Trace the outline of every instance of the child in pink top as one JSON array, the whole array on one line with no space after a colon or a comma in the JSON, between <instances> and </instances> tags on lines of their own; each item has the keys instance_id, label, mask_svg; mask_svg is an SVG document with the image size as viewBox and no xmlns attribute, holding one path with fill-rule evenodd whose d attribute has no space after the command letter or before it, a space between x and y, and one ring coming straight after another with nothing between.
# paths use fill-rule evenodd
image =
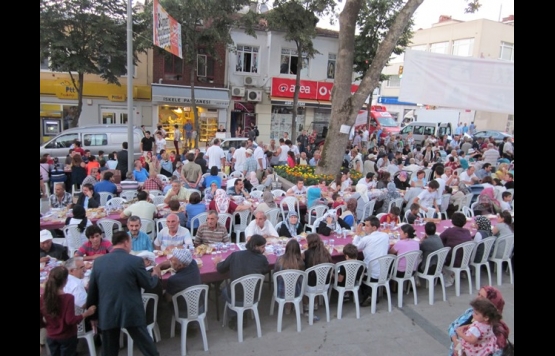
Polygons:
<instances>
[{"instance_id":1,"label":"child in pink top","mask_svg":"<svg viewBox=\"0 0 555 356\"><path fill-rule=\"evenodd\" d=\"M455 347L455 355L460 356L488 356L498 351L497 339L493 331L494 326L501 320L501 315L491 301L482 298L478 298L469 303L473 308L473 320L472 324L463 326L457 328L457 334L461 341Z\"/></svg>"}]
</instances>

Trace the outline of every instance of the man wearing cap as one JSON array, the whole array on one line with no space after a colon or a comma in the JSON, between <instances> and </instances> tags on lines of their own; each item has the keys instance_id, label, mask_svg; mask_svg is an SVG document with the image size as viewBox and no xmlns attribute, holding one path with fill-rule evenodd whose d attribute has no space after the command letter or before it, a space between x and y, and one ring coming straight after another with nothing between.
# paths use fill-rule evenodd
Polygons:
<instances>
[{"instance_id":1,"label":"man wearing cap","mask_svg":"<svg viewBox=\"0 0 555 356\"><path fill-rule=\"evenodd\" d=\"M253 156L254 152L251 148L249 148L245 150L246 159L244 163L243 168L242 174L246 177L250 175L250 172L254 172L256 173L258 166L257 162Z\"/></svg>"},{"instance_id":2,"label":"man wearing cap","mask_svg":"<svg viewBox=\"0 0 555 356\"><path fill-rule=\"evenodd\" d=\"M278 238L279 236L275 228L270 221L268 221L266 216L264 212L260 211L255 214L255 219L250 222L245 231L245 235L247 242L253 235L257 234L262 236L267 239L268 238Z\"/></svg>"},{"instance_id":3,"label":"man wearing cap","mask_svg":"<svg viewBox=\"0 0 555 356\"><path fill-rule=\"evenodd\" d=\"M50 258L54 258L58 260L64 261L69 258L67 251L65 247L59 244L53 243L53 238L52 233L48 230L45 229L40 231L40 262L49 263Z\"/></svg>"},{"instance_id":4,"label":"man wearing cap","mask_svg":"<svg viewBox=\"0 0 555 356\"><path fill-rule=\"evenodd\" d=\"M166 269L170 267L175 270L175 274L168 279L166 288L165 297L168 302L172 300L172 296L192 286L198 285L202 284L199 268L191 253L188 249L176 249L178 248L172 250L172 257L167 261L160 263L160 269ZM180 317L187 317L187 307L180 307Z\"/></svg>"}]
</instances>

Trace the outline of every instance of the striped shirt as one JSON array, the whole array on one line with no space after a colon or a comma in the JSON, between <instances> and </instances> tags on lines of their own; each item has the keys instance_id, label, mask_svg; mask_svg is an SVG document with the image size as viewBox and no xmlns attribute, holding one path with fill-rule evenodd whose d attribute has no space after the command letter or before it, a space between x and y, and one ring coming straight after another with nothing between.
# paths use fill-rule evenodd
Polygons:
<instances>
[{"instance_id":1,"label":"striped shirt","mask_svg":"<svg viewBox=\"0 0 555 356\"><path fill-rule=\"evenodd\" d=\"M85 256L104 255L108 253L112 250L112 244L109 240L103 239L102 238L100 245L97 249L92 248L92 244L89 240L81 246L76 252L77 257L78 256Z\"/></svg>"},{"instance_id":2,"label":"striped shirt","mask_svg":"<svg viewBox=\"0 0 555 356\"><path fill-rule=\"evenodd\" d=\"M168 228L164 227L158 234L153 244L163 250L170 246L189 245L193 244L192 238L189 230L181 226L179 226L175 234L171 235Z\"/></svg>"},{"instance_id":3,"label":"striped shirt","mask_svg":"<svg viewBox=\"0 0 555 356\"><path fill-rule=\"evenodd\" d=\"M195 239L195 245L205 244L209 244L223 242L225 243L229 241L228 232L225 226L219 223L217 225L214 229L210 229L207 223L200 225L197 231Z\"/></svg>"},{"instance_id":4,"label":"striped shirt","mask_svg":"<svg viewBox=\"0 0 555 356\"><path fill-rule=\"evenodd\" d=\"M71 194L67 192L63 192L65 193L60 201L57 196L54 194L50 195L49 199L51 208L64 208L68 206L69 204L73 204L73 199Z\"/></svg>"}]
</instances>

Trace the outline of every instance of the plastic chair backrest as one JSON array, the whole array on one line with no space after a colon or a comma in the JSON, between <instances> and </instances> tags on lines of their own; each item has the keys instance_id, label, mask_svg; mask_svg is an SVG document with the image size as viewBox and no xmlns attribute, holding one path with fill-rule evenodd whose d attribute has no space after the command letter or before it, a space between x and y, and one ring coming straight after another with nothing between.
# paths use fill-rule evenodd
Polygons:
<instances>
[{"instance_id":1,"label":"plastic chair backrest","mask_svg":"<svg viewBox=\"0 0 555 356\"><path fill-rule=\"evenodd\" d=\"M449 194L443 194L442 197L441 205L440 210L442 212L446 212L448 208L450 200L451 195Z\"/></svg>"},{"instance_id":2,"label":"plastic chair backrest","mask_svg":"<svg viewBox=\"0 0 555 356\"><path fill-rule=\"evenodd\" d=\"M82 238L82 234L78 229L78 225L74 224L63 227L63 231L67 242L68 251L71 257L74 253L79 248L87 241Z\"/></svg>"},{"instance_id":3,"label":"plastic chair backrest","mask_svg":"<svg viewBox=\"0 0 555 356\"><path fill-rule=\"evenodd\" d=\"M494 245L493 258L499 254L499 251L503 251L502 252L500 260L507 260L510 258L514 248L514 234L509 234L497 238Z\"/></svg>"},{"instance_id":4,"label":"plastic chair backrest","mask_svg":"<svg viewBox=\"0 0 555 356\"><path fill-rule=\"evenodd\" d=\"M206 314L208 305L208 297L209 285L198 285L192 286L181 291L172 296L172 300L174 309L174 316L176 319L180 319L179 314L179 304L178 302L180 298L183 298L187 307L187 320L197 320L201 315ZM201 313L201 307L204 307L204 311Z\"/></svg>"},{"instance_id":5,"label":"plastic chair backrest","mask_svg":"<svg viewBox=\"0 0 555 356\"><path fill-rule=\"evenodd\" d=\"M468 268L469 264L471 260L471 257L475 248L476 244L474 241L469 241L456 245L453 249L449 266L451 268L459 268L463 269ZM456 257L460 250L462 250L462 258L460 267L455 267L454 265Z\"/></svg>"},{"instance_id":6,"label":"plastic chair backrest","mask_svg":"<svg viewBox=\"0 0 555 356\"><path fill-rule=\"evenodd\" d=\"M156 228L156 235L158 235L161 230L165 227L167 227L167 219L165 218L159 218L155 220Z\"/></svg>"},{"instance_id":7,"label":"plastic chair backrest","mask_svg":"<svg viewBox=\"0 0 555 356\"><path fill-rule=\"evenodd\" d=\"M163 196L154 196L154 198L152 200L153 204L157 206L158 205L163 204L165 199L165 196L161 195Z\"/></svg>"},{"instance_id":8,"label":"plastic chair backrest","mask_svg":"<svg viewBox=\"0 0 555 356\"><path fill-rule=\"evenodd\" d=\"M381 256L377 258L370 261L368 267L368 281L370 281L371 275L371 271L372 273L371 267L374 262L378 262L380 270L379 277L377 282L372 282L370 283L384 284L390 279L391 275L391 266L395 261L397 257L396 255L388 254L387 255Z\"/></svg>"},{"instance_id":9,"label":"plastic chair backrest","mask_svg":"<svg viewBox=\"0 0 555 356\"><path fill-rule=\"evenodd\" d=\"M300 209L299 206L299 202L297 198L291 196L287 196L281 200L280 205L281 210L283 218L285 219L289 211L296 211L298 214Z\"/></svg>"},{"instance_id":10,"label":"plastic chair backrest","mask_svg":"<svg viewBox=\"0 0 555 356\"><path fill-rule=\"evenodd\" d=\"M317 205L310 208L307 212L307 223L308 225L312 225L316 220L320 218L329 210L328 206L324 205Z\"/></svg>"},{"instance_id":11,"label":"plastic chair backrest","mask_svg":"<svg viewBox=\"0 0 555 356\"><path fill-rule=\"evenodd\" d=\"M438 278L441 273L444 265L448 254L451 249L450 247L444 247L429 254L426 259L425 264L422 275L430 275L429 270L433 265L432 262L433 260L438 261L435 263L436 269L431 275Z\"/></svg>"},{"instance_id":12,"label":"plastic chair backrest","mask_svg":"<svg viewBox=\"0 0 555 356\"><path fill-rule=\"evenodd\" d=\"M190 219L190 226L192 230L195 226L201 227L200 226L207 222L208 213L206 212L205 212L197 215Z\"/></svg>"},{"instance_id":13,"label":"plastic chair backrest","mask_svg":"<svg viewBox=\"0 0 555 356\"><path fill-rule=\"evenodd\" d=\"M231 306L234 307L239 306L239 302L242 308L252 308L255 304L259 302L261 297L262 291L262 287L264 279L264 275L260 274L250 274L239 278L233 281L230 286L231 292ZM243 293L243 300L241 304L241 302L236 300L236 287L239 283L242 287Z\"/></svg>"},{"instance_id":14,"label":"plastic chair backrest","mask_svg":"<svg viewBox=\"0 0 555 356\"><path fill-rule=\"evenodd\" d=\"M495 242L497 238L494 236L489 236L491 237L483 238L481 241L477 242L473 251L471 258L471 263L479 264L483 264L487 263ZM477 253L481 248L482 255L480 261L476 262L475 260Z\"/></svg>"},{"instance_id":15,"label":"plastic chair backrest","mask_svg":"<svg viewBox=\"0 0 555 356\"><path fill-rule=\"evenodd\" d=\"M100 206L106 206L106 203L111 199L113 194L108 192L100 192L98 193L100 197L100 203L99 201Z\"/></svg>"},{"instance_id":16,"label":"plastic chair backrest","mask_svg":"<svg viewBox=\"0 0 555 356\"><path fill-rule=\"evenodd\" d=\"M468 218L474 217L474 212L470 207L464 206L462 208L462 213Z\"/></svg>"},{"instance_id":17,"label":"plastic chair backrest","mask_svg":"<svg viewBox=\"0 0 555 356\"><path fill-rule=\"evenodd\" d=\"M265 185L258 185L254 187L253 186L252 191L259 191L263 193L265 191L266 187Z\"/></svg>"},{"instance_id":18,"label":"plastic chair backrest","mask_svg":"<svg viewBox=\"0 0 555 356\"><path fill-rule=\"evenodd\" d=\"M148 304L151 300L154 301L153 314L153 322L149 325L155 324L157 321L157 313L159 298L159 296L155 294L151 293L142 293L142 297L143 305L145 312L147 311Z\"/></svg>"},{"instance_id":19,"label":"plastic chair backrest","mask_svg":"<svg viewBox=\"0 0 555 356\"><path fill-rule=\"evenodd\" d=\"M254 187L250 194L251 198L256 199L261 199L263 194L263 191L258 190L254 190Z\"/></svg>"},{"instance_id":20,"label":"plastic chair backrest","mask_svg":"<svg viewBox=\"0 0 555 356\"><path fill-rule=\"evenodd\" d=\"M128 201L131 201L137 197L138 192L135 190L127 190L120 193L120 197L121 197Z\"/></svg>"},{"instance_id":21,"label":"plastic chair backrest","mask_svg":"<svg viewBox=\"0 0 555 356\"><path fill-rule=\"evenodd\" d=\"M164 183L169 183L169 178L166 176L162 174L158 174L157 177Z\"/></svg>"},{"instance_id":22,"label":"plastic chair backrest","mask_svg":"<svg viewBox=\"0 0 555 356\"><path fill-rule=\"evenodd\" d=\"M233 215L233 220L231 221L238 221L234 218L239 216L239 224L234 224L234 228L244 230L248 225L251 219L251 211L249 210L245 210L243 211L235 212Z\"/></svg>"},{"instance_id":23,"label":"plastic chair backrest","mask_svg":"<svg viewBox=\"0 0 555 356\"><path fill-rule=\"evenodd\" d=\"M405 279L410 278L416 270L419 260L422 254L422 250L416 250L414 251L407 252L397 256L395 260L392 276L396 277L397 275L398 269L400 262L404 260L406 261L404 275L399 278Z\"/></svg>"},{"instance_id":24,"label":"plastic chair backrest","mask_svg":"<svg viewBox=\"0 0 555 356\"><path fill-rule=\"evenodd\" d=\"M105 205L105 207L114 208L121 208L122 204L127 203L127 200L121 197L114 197L107 201L107 202Z\"/></svg>"},{"instance_id":25,"label":"plastic chair backrest","mask_svg":"<svg viewBox=\"0 0 555 356\"><path fill-rule=\"evenodd\" d=\"M159 196L163 196L163 192L160 190L149 190L148 192L155 197Z\"/></svg>"},{"instance_id":26,"label":"plastic chair backrest","mask_svg":"<svg viewBox=\"0 0 555 356\"><path fill-rule=\"evenodd\" d=\"M360 221L362 221L367 217L372 216L376 201L374 198L367 203L365 204L362 217L360 217Z\"/></svg>"},{"instance_id":27,"label":"plastic chair backrest","mask_svg":"<svg viewBox=\"0 0 555 356\"><path fill-rule=\"evenodd\" d=\"M308 276L313 272L316 276L316 285L310 287L312 293L318 294L327 292L331 283L331 276L333 269L335 265L332 263L323 263L316 265L305 270L306 275L308 281ZM356 271L355 276L356 278Z\"/></svg>"},{"instance_id":28,"label":"plastic chair backrest","mask_svg":"<svg viewBox=\"0 0 555 356\"><path fill-rule=\"evenodd\" d=\"M357 275L359 270L363 271L366 266L363 261L355 260L346 260L335 264L335 269L334 288L338 288L338 274L342 266L345 270L345 277L344 279L345 283L344 288L347 290L351 290L356 287L360 286L364 273L360 273L360 276L357 280Z\"/></svg>"},{"instance_id":29,"label":"plastic chair backrest","mask_svg":"<svg viewBox=\"0 0 555 356\"><path fill-rule=\"evenodd\" d=\"M149 235L151 239L152 242L156 236L156 231L157 233L155 221L151 219L147 219L141 218L141 224L140 231L142 231Z\"/></svg>"},{"instance_id":30,"label":"plastic chair backrest","mask_svg":"<svg viewBox=\"0 0 555 356\"><path fill-rule=\"evenodd\" d=\"M107 218L102 218L102 219L97 220L96 225L100 227L104 233L104 237L110 241L111 241L112 235L113 235L114 227L115 226L117 227L117 231L121 231L123 230L123 226L121 222L120 221Z\"/></svg>"},{"instance_id":31,"label":"plastic chair backrest","mask_svg":"<svg viewBox=\"0 0 555 356\"><path fill-rule=\"evenodd\" d=\"M238 178L242 180L245 178L243 173L239 171L235 171L233 172L228 176L231 178Z\"/></svg>"},{"instance_id":32,"label":"plastic chair backrest","mask_svg":"<svg viewBox=\"0 0 555 356\"><path fill-rule=\"evenodd\" d=\"M276 190L272 190L271 193L273 194L274 198L281 197L281 196L285 196L286 194L287 193L283 190L279 189L274 189Z\"/></svg>"},{"instance_id":33,"label":"plastic chair backrest","mask_svg":"<svg viewBox=\"0 0 555 356\"><path fill-rule=\"evenodd\" d=\"M306 278L306 274L304 271L291 269L277 271L273 274L274 290L274 295L275 299L283 299L286 301L292 301L296 298L298 298L304 294L304 287ZM278 296L278 290L277 286L280 281L283 283L283 297ZM300 279L301 289L297 294L297 283Z\"/></svg>"},{"instance_id":34,"label":"plastic chair backrest","mask_svg":"<svg viewBox=\"0 0 555 356\"><path fill-rule=\"evenodd\" d=\"M275 227L278 222L279 222L279 218L281 214L281 210L279 208L275 208L267 211L265 213L266 216L268 221L270 221Z\"/></svg>"}]
</instances>

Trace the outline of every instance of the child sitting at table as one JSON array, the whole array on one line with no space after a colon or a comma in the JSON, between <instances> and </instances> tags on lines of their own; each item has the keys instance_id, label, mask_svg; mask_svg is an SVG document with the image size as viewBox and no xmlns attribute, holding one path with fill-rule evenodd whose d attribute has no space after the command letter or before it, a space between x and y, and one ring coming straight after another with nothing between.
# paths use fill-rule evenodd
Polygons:
<instances>
[{"instance_id":1,"label":"child sitting at table","mask_svg":"<svg viewBox=\"0 0 555 356\"><path fill-rule=\"evenodd\" d=\"M339 206L344 205L345 201L344 203L343 197L338 193L340 192L336 192L332 194L333 205L332 208L335 209Z\"/></svg>"},{"instance_id":2,"label":"child sitting at table","mask_svg":"<svg viewBox=\"0 0 555 356\"><path fill-rule=\"evenodd\" d=\"M342 252L346 260L357 260L358 254L358 250L356 246L351 243L347 243L344 247ZM345 267L341 266L338 272L338 286L343 287L345 286L345 280L346 272ZM351 300L352 292L346 292L342 301L347 302ZM360 278L360 277L363 272L363 269L359 269L356 276L357 282Z\"/></svg>"},{"instance_id":3,"label":"child sitting at table","mask_svg":"<svg viewBox=\"0 0 555 356\"><path fill-rule=\"evenodd\" d=\"M406 219L408 224L414 224L416 220L421 218L420 211L420 205L417 203L413 203L410 207L410 212L407 214Z\"/></svg>"},{"instance_id":4,"label":"child sitting at table","mask_svg":"<svg viewBox=\"0 0 555 356\"><path fill-rule=\"evenodd\" d=\"M507 211L512 211L511 200L512 202L512 196L511 192L507 191L504 191L502 194L502 200L500 203L501 209L502 211L509 210Z\"/></svg>"},{"instance_id":5,"label":"child sitting at table","mask_svg":"<svg viewBox=\"0 0 555 356\"><path fill-rule=\"evenodd\" d=\"M399 224L400 222L399 216L401 212L400 208L395 206L393 206L388 214L383 215L380 219L380 223L386 223L390 224L392 223Z\"/></svg>"}]
</instances>

